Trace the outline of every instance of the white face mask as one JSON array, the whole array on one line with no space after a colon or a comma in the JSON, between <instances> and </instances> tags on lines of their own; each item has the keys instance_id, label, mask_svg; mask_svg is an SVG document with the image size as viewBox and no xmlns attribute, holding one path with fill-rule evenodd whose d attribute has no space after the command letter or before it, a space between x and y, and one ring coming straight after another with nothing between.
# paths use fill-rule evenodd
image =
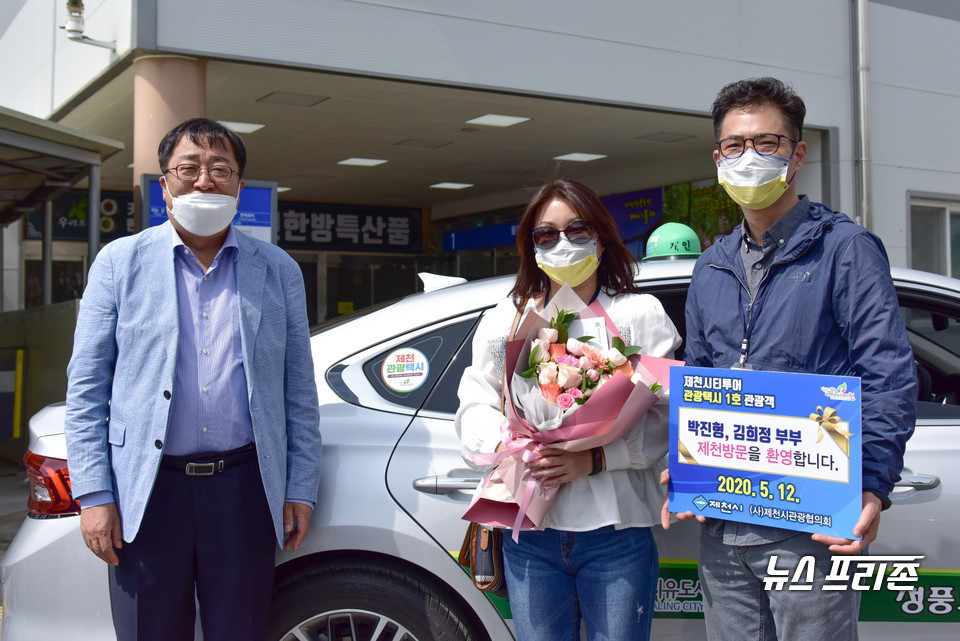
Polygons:
<instances>
[{"instance_id":1,"label":"white face mask","mask_svg":"<svg viewBox=\"0 0 960 641\"><path fill-rule=\"evenodd\" d=\"M197 236L212 236L226 229L237 214L238 197L210 192L195 192L175 197L167 190L172 200L171 214L184 230Z\"/></svg>"},{"instance_id":2,"label":"white face mask","mask_svg":"<svg viewBox=\"0 0 960 641\"><path fill-rule=\"evenodd\" d=\"M545 249L535 246L535 256L538 267L554 281L574 287L578 286L587 280L598 268L599 260L597 253L598 239L591 239L587 242L580 244L574 243L562 236L556 245Z\"/></svg>"},{"instance_id":3,"label":"white face mask","mask_svg":"<svg viewBox=\"0 0 960 641\"><path fill-rule=\"evenodd\" d=\"M786 191L796 174L787 181L786 176L791 158L785 158L775 155L761 155L749 148L740 157L733 159L721 158L718 162L718 180L733 200L746 209L760 210L772 206Z\"/></svg>"}]
</instances>

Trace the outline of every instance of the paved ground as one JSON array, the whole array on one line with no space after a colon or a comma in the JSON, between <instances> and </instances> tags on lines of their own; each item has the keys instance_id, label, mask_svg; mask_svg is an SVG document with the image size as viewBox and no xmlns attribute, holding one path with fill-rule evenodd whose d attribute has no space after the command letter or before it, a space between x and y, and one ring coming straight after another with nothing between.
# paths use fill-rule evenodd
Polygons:
<instances>
[{"instance_id":1,"label":"paved ground","mask_svg":"<svg viewBox=\"0 0 960 641\"><path fill-rule=\"evenodd\" d=\"M22 464L0 459L0 559L2 557L20 526L26 515L26 506L29 492L25 470Z\"/></svg>"}]
</instances>

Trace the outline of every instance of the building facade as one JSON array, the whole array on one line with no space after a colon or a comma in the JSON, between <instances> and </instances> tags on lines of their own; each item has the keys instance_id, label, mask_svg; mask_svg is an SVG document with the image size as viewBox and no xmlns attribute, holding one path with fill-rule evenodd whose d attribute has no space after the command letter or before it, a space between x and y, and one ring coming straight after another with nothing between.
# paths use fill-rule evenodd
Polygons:
<instances>
[{"instance_id":1,"label":"building facade","mask_svg":"<svg viewBox=\"0 0 960 641\"><path fill-rule=\"evenodd\" d=\"M960 277L960 162L950 143L960 139L959 5L936 0L815 0L792 4L758 0L663 2L543 0L452 3L439 0L315 1L188 0L12 0L0 8L0 59L17 62L0 67L0 105L123 142L127 149L103 163L103 191L128 192L135 211L140 174L155 173L158 136L183 118L201 115L258 129L244 135L251 155L247 178L275 182L279 186L278 240L304 267L315 321L416 289L417 270L477 277L509 272L517 266L508 228L536 184L556 174L581 180L606 197L641 206L624 217L645 216L637 238L661 219L711 219L719 205L708 192L716 187L710 105L720 86L740 78L773 75L791 84L806 101L808 160L799 177L800 191L850 215L883 238L892 263ZM3 309L18 309L36 295L27 284L42 250L25 218L3 229ZM372 233L389 220L365 217L377 207L412 220L420 237L392 252L340 233L351 224ZM55 240L54 261L77 264L57 267L67 281L87 270L83 240ZM708 194L683 211L670 208L677 194ZM510 126L478 119L490 115L514 117ZM737 222L729 220L701 232L707 237ZM646 203L648 192L660 195L660 210ZM459 232L460 243L471 237L469 250L450 246Z\"/></svg>"}]
</instances>

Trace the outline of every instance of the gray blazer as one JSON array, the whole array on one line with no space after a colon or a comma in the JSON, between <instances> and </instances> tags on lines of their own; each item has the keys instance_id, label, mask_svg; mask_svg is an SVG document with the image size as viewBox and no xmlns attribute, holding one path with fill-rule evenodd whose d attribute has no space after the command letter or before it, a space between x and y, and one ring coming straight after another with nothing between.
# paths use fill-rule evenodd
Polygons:
<instances>
[{"instance_id":1,"label":"gray blazer","mask_svg":"<svg viewBox=\"0 0 960 641\"><path fill-rule=\"evenodd\" d=\"M110 243L96 256L80 305L68 378L65 431L73 495L80 496L96 491L113 490L121 516L124 541L132 541L137 533L156 478L166 438L178 349L179 330L171 223L167 223ZM242 354L260 471L279 543L283 543L282 508L285 499L317 501L321 459L318 402L308 330L303 279L297 263L280 248L238 233L237 283Z\"/></svg>"}]
</instances>

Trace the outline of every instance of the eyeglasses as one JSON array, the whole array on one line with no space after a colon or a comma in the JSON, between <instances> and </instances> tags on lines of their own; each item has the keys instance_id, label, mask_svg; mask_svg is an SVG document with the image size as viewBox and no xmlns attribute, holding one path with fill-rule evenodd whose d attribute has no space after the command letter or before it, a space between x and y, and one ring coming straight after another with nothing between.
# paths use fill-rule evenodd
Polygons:
<instances>
[{"instance_id":1,"label":"eyeglasses","mask_svg":"<svg viewBox=\"0 0 960 641\"><path fill-rule=\"evenodd\" d=\"M735 159L740 157L746 149L746 143L750 142L757 153L764 156L774 155L779 149L783 138L797 145L797 141L788 137L788 136L770 133L763 133L750 138L745 138L738 136L731 136L718 142L717 147L724 158Z\"/></svg>"},{"instance_id":2,"label":"eyeglasses","mask_svg":"<svg viewBox=\"0 0 960 641\"><path fill-rule=\"evenodd\" d=\"M215 183L222 183L229 182L235 172L231 167L224 165L215 165L204 168L194 164L181 164L166 170L163 173L172 172L182 181L187 182L192 182L197 180L201 173L205 172L210 180Z\"/></svg>"},{"instance_id":3,"label":"eyeglasses","mask_svg":"<svg viewBox=\"0 0 960 641\"><path fill-rule=\"evenodd\" d=\"M534 245L541 248L548 248L552 247L558 243L562 233L569 241L578 244L583 244L594 238L594 231L592 226L586 221L578 220L569 224L565 229L561 230L548 226L543 226L534 230L532 234Z\"/></svg>"}]
</instances>

